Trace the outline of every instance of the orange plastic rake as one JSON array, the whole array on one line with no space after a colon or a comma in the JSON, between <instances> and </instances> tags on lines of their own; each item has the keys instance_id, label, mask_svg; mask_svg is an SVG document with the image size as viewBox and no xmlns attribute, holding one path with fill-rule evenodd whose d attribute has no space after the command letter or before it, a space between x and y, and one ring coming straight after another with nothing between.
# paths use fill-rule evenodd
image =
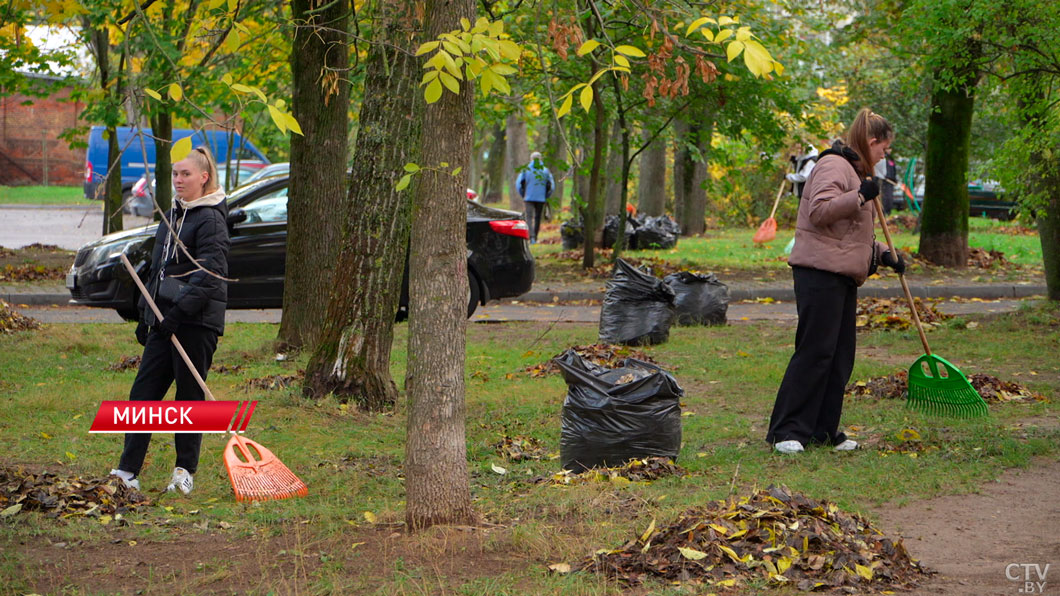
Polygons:
<instances>
[{"instance_id":1,"label":"orange plastic rake","mask_svg":"<svg viewBox=\"0 0 1060 596\"><path fill-rule=\"evenodd\" d=\"M777 227L777 223L774 217L786 184L786 180L781 182L770 216L759 227L752 239L755 244L763 244L771 241L775 238Z\"/></svg>"},{"instance_id":2,"label":"orange plastic rake","mask_svg":"<svg viewBox=\"0 0 1060 596\"><path fill-rule=\"evenodd\" d=\"M256 442L241 436L232 430L238 418L248 419L253 409L248 407L245 412L237 416L230 422L228 430L231 436L224 453L224 461L237 501L258 501L282 499L308 495L308 487L269 450ZM170 339L209 401L217 401L192 363L175 334ZM126 256L122 253L121 260L158 320L162 322L163 316ZM250 448L258 454L256 459Z\"/></svg>"}]
</instances>

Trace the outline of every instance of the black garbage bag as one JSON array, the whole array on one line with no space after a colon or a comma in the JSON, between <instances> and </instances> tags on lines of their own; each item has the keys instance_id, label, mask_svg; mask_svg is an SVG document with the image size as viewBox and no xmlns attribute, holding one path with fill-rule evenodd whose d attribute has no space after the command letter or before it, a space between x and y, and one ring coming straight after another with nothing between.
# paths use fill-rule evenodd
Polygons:
<instances>
[{"instance_id":1,"label":"black garbage bag","mask_svg":"<svg viewBox=\"0 0 1060 596\"><path fill-rule=\"evenodd\" d=\"M729 291L727 285L719 281L713 273L702 274L683 271L665 276L664 281L674 292L676 313L675 321L678 326L709 325L722 325L726 323L727 308L730 300Z\"/></svg>"},{"instance_id":2,"label":"black garbage bag","mask_svg":"<svg viewBox=\"0 0 1060 596\"><path fill-rule=\"evenodd\" d=\"M656 217L646 217L636 231L636 245L640 250L653 249L669 249L677 245L680 226L670 217L664 215Z\"/></svg>"},{"instance_id":3,"label":"black garbage bag","mask_svg":"<svg viewBox=\"0 0 1060 596\"><path fill-rule=\"evenodd\" d=\"M668 340L669 330L675 314L673 290L660 279L636 269L624 260L620 259L616 262L611 279L606 284L606 291L601 310L599 329L599 340L604 343L632 345L650 345L662 343Z\"/></svg>"},{"instance_id":4,"label":"black garbage bag","mask_svg":"<svg viewBox=\"0 0 1060 596\"><path fill-rule=\"evenodd\" d=\"M672 375L657 366L628 357L619 368L610 369L584 361L574 350L569 350L555 360L569 387L562 411L561 444L562 468L577 472L593 467L621 465L632 459L651 457L666 457L676 460L681 444L681 418L680 399L684 392Z\"/></svg>"},{"instance_id":5,"label":"black garbage bag","mask_svg":"<svg viewBox=\"0 0 1060 596\"><path fill-rule=\"evenodd\" d=\"M615 243L621 221L619 215L609 215L605 219L601 248L612 248ZM623 248L628 249L636 249L636 234L638 223L636 219L632 218L627 218L625 230Z\"/></svg>"},{"instance_id":6,"label":"black garbage bag","mask_svg":"<svg viewBox=\"0 0 1060 596\"><path fill-rule=\"evenodd\" d=\"M579 219L572 219L562 223L560 227L561 240L563 249L568 250L576 249L582 245L583 241L583 222Z\"/></svg>"}]
</instances>

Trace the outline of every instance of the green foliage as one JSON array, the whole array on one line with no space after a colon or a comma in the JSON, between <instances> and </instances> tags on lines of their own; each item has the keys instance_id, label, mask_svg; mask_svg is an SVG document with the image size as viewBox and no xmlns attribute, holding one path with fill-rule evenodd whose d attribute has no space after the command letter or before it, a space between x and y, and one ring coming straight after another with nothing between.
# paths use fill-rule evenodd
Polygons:
<instances>
[{"instance_id":1,"label":"green foliage","mask_svg":"<svg viewBox=\"0 0 1060 596\"><path fill-rule=\"evenodd\" d=\"M435 103L441 98L444 88L455 94L460 94L460 80L477 81L483 97L488 96L492 90L507 95L512 93L506 77L519 72L513 63L517 63L522 53L522 46L510 40L504 32L504 23L500 20L492 22L481 16L472 27L467 18L461 19L461 29L441 34L439 39L422 43L415 54L419 56L434 52L424 65L427 70L422 79L425 100L429 104Z\"/></svg>"}]
</instances>

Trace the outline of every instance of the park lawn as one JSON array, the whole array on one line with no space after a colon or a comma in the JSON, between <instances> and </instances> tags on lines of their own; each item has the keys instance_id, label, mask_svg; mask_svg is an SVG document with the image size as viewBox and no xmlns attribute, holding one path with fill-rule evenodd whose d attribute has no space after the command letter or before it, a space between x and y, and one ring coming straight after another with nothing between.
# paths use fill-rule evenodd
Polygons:
<instances>
[{"instance_id":1,"label":"park lawn","mask_svg":"<svg viewBox=\"0 0 1060 596\"><path fill-rule=\"evenodd\" d=\"M79 186L0 186L0 205L8 204L27 205L86 205L99 204L85 198L83 189Z\"/></svg>"},{"instance_id":2,"label":"park lawn","mask_svg":"<svg viewBox=\"0 0 1060 596\"><path fill-rule=\"evenodd\" d=\"M221 342L213 365L243 365L237 374L210 374L209 383L219 399L259 399L247 435L271 449L311 487L308 498L248 505L235 503L220 457L223 437L207 435L192 497L159 494L167 482L173 458L169 435L155 437L141 481L154 504L126 516L125 525L75 517L60 522L26 512L0 522L0 584L15 592L101 593L135 580L150 593L217 591L406 594L619 594L624 587L590 574L551 575L547 564L575 562L601 548L615 548L656 520L664 525L688 507L776 483L868 513L875 505L971 491L1006 468L1029 466L1033 457L1058 453L1060 308L1038 304L1013 315L979 320L972 330L959 320L930 333L933 347L967 374L983 372L1025 384L1053 401L992 405L990 419L968 420L930 418L904 408L902 402L848 399L842 423L847 432L862 442L894 441L898 432L913 428L930 449L913 458L870 448L842 454L816 448L794 458L772 455L763 439L775 392L791 352L794 333L792 326L761 323L709 328L674 328L668 343L644 350L673 373L685 389L683 446L678 462L689 474L644 484L597 482L565 487L530 481L558 471L558 461L506 462L492 447L505 436L533 437L556 455L565 385L558 375L534 380L523 371L572 346L596 340L595 325L531 323L470 325L467 352L467 448L474 506L484 522L478 529L436 529L409 537L402 532L404 403L387 413L362 413L331 398L310 402L300 398L297 387L268 391L241 389L247 379L294 374L306 361L304 354L279 362L271 350L275 324L232 324ZM121 435L91 435L86 432L101 400L125 398L135 372L104 372L123 355L139 354L130 325L48 325L42 331L0 336L1 463L47 469L60 474L99 476L114 466L121 448ZM921 350L914 332L880 331L861 334L854 380L891 373L909 366ZM407 325L397 325L392 374L403 379ZM69 576L79 564L98 570L82 578ZM649 584L650 593L678 593L660 584ZM60 542L77 546L70 554L49 545ZM143 560L138 567L118 559Z\"/></svg>"},{"instance_id":3,"label":"park lawn","mask_svg":"<svg viewBox=\"0 0 1060 596\"><path fill-rule=\"evenodd\" d=\"M623 256L634 259L659 259L679 268L714 272L722 279L755 279L761 281L790 280L785 247L795 234L790 227L779 229L774 240L762 246L755 245L751 240L755 230L729 227L709 230L696 237L682 237L673 249L624 251ZM971 268L961 271L928 266L916 261L910 265L908 275L911 281L927 278L965 277L977 281L1014 281L1035 280L1042 283L1042 256L1040 238L1036 233L1013 222L1002 222L981 218L970 218L969 246L973 248L1001 251L1015 266L994 266L985 269ZM553 222L542 226L542 242L531 247L537 263L536 283L567 282L590 279L581 268L581 249L566 252L559 242L559 226ZM917 251L920 236L904 229L891 231L896 247L907 255ZM604 251L598 259L598 265L609 263L611 251ZM881 231L877 240L885 241Z\"/></svg>"}]
</instances>

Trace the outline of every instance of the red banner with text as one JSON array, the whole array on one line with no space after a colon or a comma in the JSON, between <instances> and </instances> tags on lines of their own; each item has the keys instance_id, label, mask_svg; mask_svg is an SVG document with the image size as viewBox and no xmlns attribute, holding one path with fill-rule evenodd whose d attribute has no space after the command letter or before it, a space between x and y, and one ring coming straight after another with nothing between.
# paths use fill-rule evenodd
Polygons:
<instances>
[{"instance_id":1,"label":"red banner with text","mask_svg":"<svg viewBox=\"0 0 1060 596\"><path fill-rule=\"evenodd\" d=\"M90 429L91 433L116 433L139 432L206 433L245 432L257 401L103 401Z\"/></svg>"}]
</instances>

